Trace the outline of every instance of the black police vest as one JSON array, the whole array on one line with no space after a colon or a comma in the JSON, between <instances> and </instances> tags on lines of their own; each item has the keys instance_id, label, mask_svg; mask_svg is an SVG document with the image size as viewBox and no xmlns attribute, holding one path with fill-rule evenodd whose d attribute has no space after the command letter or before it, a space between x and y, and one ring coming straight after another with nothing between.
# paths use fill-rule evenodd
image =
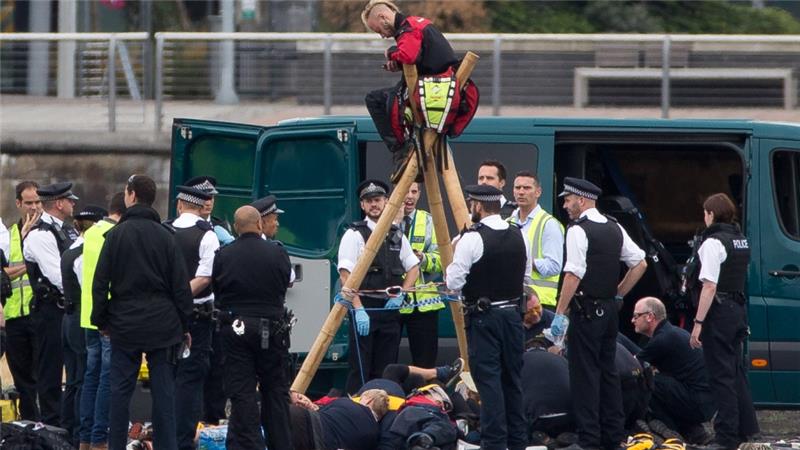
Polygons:
<instances>
[{"instance_id":1,"label":"black police vest","mask_svg":"<svg viewBox=\"0 0 800 450\"><path fill-rule=\"evenodd\" d=\"M62 272L62 284L66 299L67 298L72 299L72 306L76 311L80 311L81 299L81 285L74 270L69 270L67 274ZM66 265L67 267L72 268L76 259L83 254L83 243L78 246L67 250L62 255L62 266ZM88 285L87 289L91 289L92 287Z\"/></svg>"},{"instance_id":2,"label":"black police vest","mask_svg":"<svg viewBox=\"0 0 800 450\"><path fill-rule=\"evenodd\" d=\"M61 293L58 289L42 272L38 263L25 260L26 268L31 286L35 297L42 299L49 296L63 297ZM63 254L77 238L77 232L71 228L67 230L57 227L49 222L45 222L40 219L31 230L38 229L52 233L56 241L59 255Z\"/></svg>"},{"instance_id":3,"label":"black police vest","mask_svg":"<svg viewBox=\"0 0 800 450\"><path fill-rule=\"evenodd\" d=\"M486 297L493 301L497 301L517 299L523 294L523 289L526 261L526 251L524 239L519 227L512 225L504 230L495 230L479 222L471 227L467 232L478 232L483 242L483 253L480 259L473 264L467 277L462 293L468 302L472 302L481 297Z\"/></svg>"},{"instance_id":4,"label":"black police vest","mask_svg":"<svg viewBox=\"0 0 800 450\"><path fill-rule=\"evenodd\" d=\"M400 229L396 225L392 225L386 238L380 246L374 259L368 270L360 288L365 290L382 289L392 286L402 285L405 271L400 256L403 235ZM351 228L360 233L366 244L372 232L369 228L366 221L359 221L352 224Z\"/></svg>"},{"instance_id":5,"label":"black police vest","mask_svg":"<svg viewBox=\"0 0 800 450\"><path fill-rule=\"evenodd\" d=\"M586 271L578 287L578 291L591 298L608 299L616 296L620 273L620 259L623 242L622 232L614 219L606 216L608 222L602 223L593 222L585 216L575 221L571 226L580 226L585 232L588 242L586 257Z\"/></svg>"},{"instance_id":6,"label":"black police vest","mask_svg":"<svg viewBox=\"0 0 800 450\"><path fill-rule=\"evenodd\" d=\"M195 226L184 228L173 227L175 231L175 239L183 255L189 277L189 281L194 278L198 268L200 260L199 248L202 240L206 233L212 230L211 225L206 221L201 219L196 222ZM201 298L206 297L212 294L212 286L210 285L195 296L195 298Z\"/></svg>"},{"instance_id":7,"label":"black police vest","mask_svg":"<svg viewBox=\"0 0 800 450\"><path fill-rule=\"evenodd\" d=\"M727 255L726 260L721 264L719 276L717 283L717 292L724 293L743 293L745 290L745 284L747 276L747 271L751 253L748 241L736 225L723 223L714 223L703 232L704 240L712 237L719 240L725 248Z\"/></svg>"}]
</instances>

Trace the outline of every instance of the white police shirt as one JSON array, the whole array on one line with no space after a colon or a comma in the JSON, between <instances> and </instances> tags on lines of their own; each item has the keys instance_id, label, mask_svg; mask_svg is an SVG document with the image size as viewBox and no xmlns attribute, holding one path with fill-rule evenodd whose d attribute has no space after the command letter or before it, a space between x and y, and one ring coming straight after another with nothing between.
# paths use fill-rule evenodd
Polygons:
<instances>
[{"instance_id":1,"label":"white police shirt","mask_svg":"<svg viewBox=\"0 0 800 450\"><path fill-rule=\"evenodd\" d=\"M362 254L366 244L361 234L357 231L352 229L348 229L343 236L339 246L337 266L339 270L343 269L352 272L358 259ZM399 257L406 273L415 266L419 264L419 260L413 252L410 244L407 238L403 235ZM377 224L371 218L366 218L367 225L370 230L374 230Z\"/></svg>"},{"instance_id":2,"label":"white police shirt","mask_svg":"<svg viewBox=\"0 0 800 450\"><path fill-rule=\"evenodd\" d=\"M220 245L217 237L213 230L209 230L204 234L199 247L199 261L197 269L193 277L211 277L215 254ZM202 220L200 217L192 213L184 212L172 223L172 227L182 229L189 228L196 225L197 221ZM202 304L213 300L214 296L211 294L205 297L193 299L195 304Z\"/></svg>"},{"instance_id":3,"label":"white police shirt","mask_svg":"<svg viewBox=\"0 0 800 450\"><path fill-rule=\"evenodd\" d=\"M38 265L43 275L55 286L63 293L62 279L60 267L60 261L61 257L56 239L52 232L40 228L36 228L28 233L24 241L23 252L24 259ZM59 228L63 227L63 221L53 216L46 212L42 212L41 221L55 225Z\"/></svg>"},{"instance_id":4,"label":"white police shirt","mask_svg":"<svg viewBox=\"0 0 800 450\"><path fill-rule=\"evenodd\" d=\"M582 279L586 271L586 255L588 247L588 240L584 230L579 226L572 226L567 230L566 237L566 248L567 254L566 263L564 267L564 272L568 272ZM617 224L622 232L623 241L620 258L629 268L635 266L645 258L645 252L635 244L621 225ZM588 220L597 223L605 223L609 220L604 216L595 208L590 208L582 213L580 217L586 216Z\"/></svg>"},{"instance_id":5,"label":"white police shirt","mask_svg":"<svg viewBox=\"0 0 800 450\"><path fill-rule=\"evenodd\" d=\"M10 234L7 228L3 223L0 217L0 250L2 250L7 260L11 259L10 258Z\"/></svg>"},{"instance_id":6,"label":"white police shirt","mask_svg":"<svg viewBox=\"0 0 800 450\"><path fill-rule=\"evenodd\" d=\"M77 278L79 285L83 289L82 263L83 253L77 256L73 263L73 271ZM69 248L70 249L76 248L84 243L84 238L81 234L73 243Z\"/></svg>"},{"instance_id":7,"label":"white police shirt","mask_svg":"<svg viewBox=\"0 0 800 450\"><path fill-rule=\"evenodd\" d=\"M466 282L466 278L473 264L480 260L483 255L484 249L483 240L478 232L467 232L462 235L455 248L452 262L446 269L446 284L448 289L456 291L462 289ZM506 230L510 225L498 214L494 214L483 218L480 222L486 226L494 230ZM531 259L530 246L525 239L526 259L526 263L524 281L524 285L529 285L532 281L530 277L531 271Z\"/></svg>"},{"instance_id":8,"label":"white police shirt","mask_svg":"<svg viewBox=\"0 0 800 450\"><path fill-rule=\"evenodd\" d=\"M707 281L717 284L722 263L727 259L727 252L721 241L715 238L707 238L701 245L698 251L698 255L701 265L699 277L700 281Z\"/></svg>"}]
</instances>

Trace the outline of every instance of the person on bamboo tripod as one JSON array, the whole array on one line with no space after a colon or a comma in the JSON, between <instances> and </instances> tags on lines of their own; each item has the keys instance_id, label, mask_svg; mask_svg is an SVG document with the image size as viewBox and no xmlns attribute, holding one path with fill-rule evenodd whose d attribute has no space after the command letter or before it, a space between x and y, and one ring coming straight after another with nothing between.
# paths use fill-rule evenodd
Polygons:
<instances>
[{"instance_id":1,"label":"person on bamboo tripod","mask_svg":"<svg viewBox=\"0 0 800 450\"><path fill-rule=\"evenodd\" d=\"M507 449L519 450L527 447L527 426L524 412L521 373L523 364L524 340L521 306L525 306L523 288L529 281L530 261L524 239L518 227L503 220L499 215L502 191L490 185L475 185L466 187L474 225L463 233L454 251L453 261L446 269L447 288L462 293L466 317L466 329L469 346L469 361L471 372L481 398L481 448L491 450Z\"/></svg>"},{"instance_id":2,"label":"person on bamboo tripod","mask_svg":"<svg viewBox=\"0 0 800 450\"><path fill-rule=\"evenodd\" d=\"M354 318L351 322L349 345L349 361L350 369L345 390L351 394L356 392L363 383L382 376L384 368L397 360L401 335L397 309L402 305L405 295L388 298L385 294L376 292L362 295L344 293L354 308ZM419 275L419 260L415 255L408 240L394 224L378 249L374 259L360 287L363 291L374 291L402 285L404 290L413 287ZM363 254L365 246L387 203L389 187L379 180L366 180L358 186L360 205L366 216L365 220L356 222L343 234L338 253L338 269L343 287L359 259ZM382 308L385 310L373 310L373 308Z\"/></svg>"},{"instance_id":3,"label":"person on bamboo tripod","mask_svg":"<svg viewBox=\"0 0 800 450\"><path fill-rule=\"evenodd\" d=\"M412 360L412 365L425 368L435 368L438 350L438 329L439 311L445 307L440 295L432 291L433 285L416 292L409 293L406 297L407 302L399 309L401 329L406 326ZM404 200L401 224L401 229L410 242L413 251L420 261L419 275L416 285L420 286L440 279L442 270L439 252L431 214L416 207L421 194L419 183L412 183Z\"/></svg>"},{"instance_id":4,"label":"person on bamboo tripod","mask_svg":"<svg viewBox=\"0 0 800 450\"><path fill-rule=\"evenodd\" d=\"M742 443L760 432L750 393L742 348L748 334L746 280L751 253L749 242L735 222L736 208L730 198L724 193L717 193L707 198L703 204L704 220L707 227L703 234L703 242L698 251L701 266L698 279L703 283L689 344L694 348L702 348L709 375L711 391L718 409L714 424L716 437L709 449L735 449Z\"/></svg>"},{"instance_id":5,"label":"person on bamboo tripod","mask_svg":"<svg viewBox=\"0 0 800 450\"><path fill-rule=\"evenodd\" d=\"M385 39L394 38L397 43L385 51L386 63L383 67L386 71L397 72L402 71L402 64L416 65L419 77L443 74L451 70L458 61L449 42L428 18L403 15L395 4L387 0L371 0L366 6L361 15L362 21L367 28ZM365 100L367 108L380 135L393 155L393 159L396 165L395 174L400 172L409 150L411 141L404 140L397 124L399 117L403 117L405 110L405 101L401 98L406 82L401 79L399 83L392 87L371 91L366 96Z\"/></svg>"}]
</instances>

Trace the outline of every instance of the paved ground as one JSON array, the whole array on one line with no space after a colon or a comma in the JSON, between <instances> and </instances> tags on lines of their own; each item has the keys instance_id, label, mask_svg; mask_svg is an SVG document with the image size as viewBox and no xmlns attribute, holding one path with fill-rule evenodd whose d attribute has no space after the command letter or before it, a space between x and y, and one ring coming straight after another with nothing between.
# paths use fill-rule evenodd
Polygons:
<instances>
[{"instance_id":1,"label":"paved ground","mask_svg":"<svg viewBox=\"0 0 800 450\"><path fill-rule=\"evenodd\" d=\"M218 105L210 101L169 101L164 103L162 126L156 134L154 119L154 101L136 102L122 99L116 103L117 130L114 134L108 131L109 113L107 100L101 99L77 99L67 100L50 97L36 97L3 95L0 99L0 144L49 147L63 143L72 147L104 145L102 147L152 148L167 150L169 125L174 117L185 117L269 125L284 119L323 115L322 106L299 106L292 102L275 103L248 102L237 105ZM660 108L597 108L545 107L503 107L500 114L507 116L634 118L660 118ZM716 109L683 108L670 111L671 118L753 119L769 121L800 122L800 110L738 108ZM367 114L364 106L337 106L332 108L332 114ZM488 115L492 113L491 107L486 106L479 110L478 115Z\"/></svg>"}]
</instances>

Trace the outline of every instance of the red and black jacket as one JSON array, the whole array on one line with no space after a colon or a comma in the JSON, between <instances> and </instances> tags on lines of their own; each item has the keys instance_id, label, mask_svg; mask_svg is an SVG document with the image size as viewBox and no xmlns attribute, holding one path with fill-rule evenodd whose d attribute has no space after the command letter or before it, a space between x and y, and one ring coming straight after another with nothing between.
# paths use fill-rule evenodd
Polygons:
<instances>
[{"instance_id":1,"label":"red and black jacket","mask_svg":"<svg viewBox=\"0 0 800 450\"><path fill-rule=\"evenodd\" d=\"M395 26L396 32L394 36L397 44L389 49L388 55L390 59L402 64L416 64L419 76L428 76L441 74L457 63L458 61L450 44L440 31L426 18L414 16L406 16L396 13Z\"/></svg>"}]
</instances>

